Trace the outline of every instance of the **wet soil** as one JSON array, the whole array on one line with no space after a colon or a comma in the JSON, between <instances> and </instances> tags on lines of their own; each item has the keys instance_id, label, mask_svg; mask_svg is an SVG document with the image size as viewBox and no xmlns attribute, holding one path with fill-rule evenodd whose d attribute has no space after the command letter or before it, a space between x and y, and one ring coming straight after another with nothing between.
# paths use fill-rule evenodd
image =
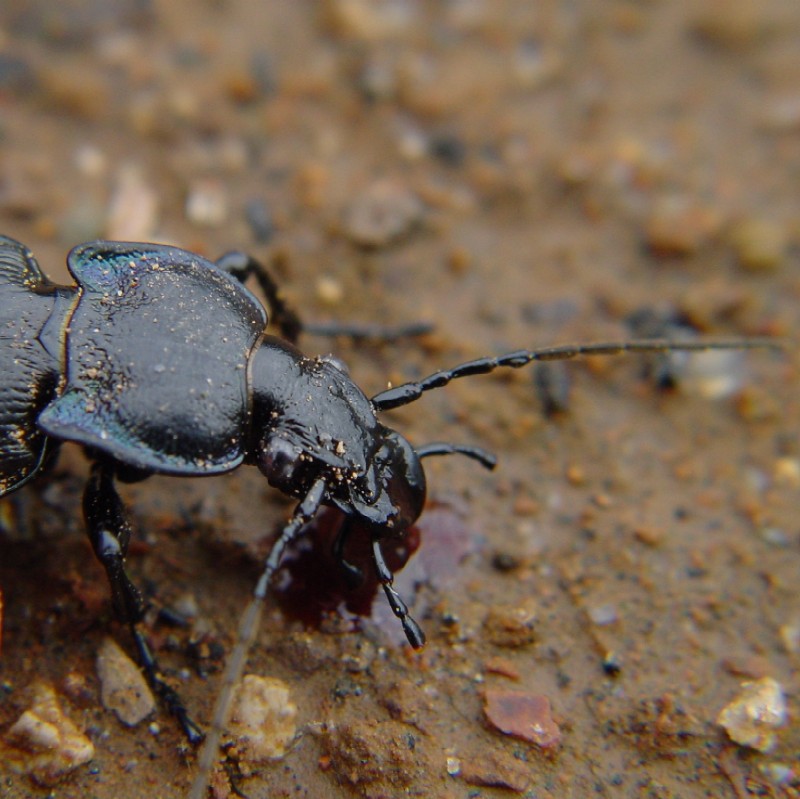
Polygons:
<instances>
[{"instance_id":1,"label":"wet soil","mask_svg":"<svg viewBox=\"0 0 800 799\"><path fill-rule=\"evenodd\" d=\"M434 334L383 345L304 336L303 349L342 357L366 393L481 355L560 342L620 339L631 335L625 317L644 308L710 336L793 336L800 293L800 59L800 10L794 0L591 2L332 0L327 2L11 0L0 8L0 231L29 245L50 277L66 282L65 253L76 244L96 237L166 241L212 256L245 248L268 263L305 319L384 323L435 322ZM445 439L490 448L500 459L493 474L460 457L426 461L431 503L396 581L429 637L426 649L412 654L381 597L349 600L321 549L297 552L266 612L247 671L285 680L297 710L298 736L283 759L258 767L230 755L215 780L216 797L698 797L797 796L799 781L800 558L797 357L791 346L785 354L755 351L724 365L721 390L708 374L664 392L634 356L573 362L555 378L562 413L548 417L530 369L457 382L385 417L414 443ZM195 758L164 708L138 727L127 729L101 704L94 660L107 634L131 646L110 612L105 581L80 528L80 492L87 468L80 452L67 445L51 474L3 502L0 565L3 618L0 664L0 734L20 716L37 681L53 684L64 711L93 742L96 756L52 787L42 787L0 762L0 797L179 797L186 794ZM199 722L208 723L224 659L271 536L292 506L245 467L225 477L181 481L160 476L122 489L138 532L128 566L157 609L192 608L194 623L180 627L152 614L145 628L164 668ZM766 676L776 679L787 696L789 719L766 754L735 745L716 722L743 682ZM509 690L548 699L560 740L547 745L502 733L486 716L489 699Z\"/></svg>"}]
</instances>

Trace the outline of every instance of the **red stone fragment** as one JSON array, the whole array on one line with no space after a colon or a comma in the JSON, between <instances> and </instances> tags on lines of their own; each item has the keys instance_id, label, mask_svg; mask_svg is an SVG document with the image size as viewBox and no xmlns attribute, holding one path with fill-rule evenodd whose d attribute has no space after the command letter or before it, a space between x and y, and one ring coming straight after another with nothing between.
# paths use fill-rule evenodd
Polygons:
<instances>
[{"instance_id":1,"label":"red stone fragment","mask_svg":"<svg viewBox=\"0 0 800 799\"><path fill-rule=\"evenodd\" d=\"M484 698L484 711L489 722L501 732L523 739L545 749L555 748L561 740L561 730L552 717L550 701L546 696L519 691L487 689Z\"/></svg>"}]
</instances>

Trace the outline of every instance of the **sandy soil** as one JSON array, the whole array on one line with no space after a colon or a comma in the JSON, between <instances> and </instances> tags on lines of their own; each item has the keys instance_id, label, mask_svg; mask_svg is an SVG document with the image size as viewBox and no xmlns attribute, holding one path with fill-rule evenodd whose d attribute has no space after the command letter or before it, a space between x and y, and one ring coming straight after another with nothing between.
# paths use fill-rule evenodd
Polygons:
<instances>
[{"instance_id":1,"label":"sandy soil","mask_svg":"<svg viewBox=\"0 0 800 799\"><path fill-rule=\"evenodd\" d=\"M626 338L628 314L645 309L711 336L792 336L798 315L800 219L800 9L794 0L591 2L352 0L306 3L264 1L10 0L0 8L0 231L30 245L48 275L65 282L68 248L91 238L168 241L212 257L232 248L251 250L279 275L288 298L306 319L398 323L435 321L433 335L381 346L304 336L309 353L336 352L367 393L484 354L562 342ZM422 653L408 651L381 597L347 598L322 546L296 558L266 613L247 671L284 680L297 711L297 735L285 757L258 767L234 748L214 781L216 797L682 797L796 796L800 785L800 645L797 357L791 346L786 354L763 352L698 364L699 377L662 392L634 356L576 362L554 377L568 397L566 410L548 418L530 369L459 382L385 418L415 442L449 440L489 447L501 461L493 474L459 457L426 462L431 506L419 525L419 548L397 580L430 639ZM92 742L95 756L51 787L36 785L5 750L0 767L0 797L178 797L186 794L195 758L163 707L136 728L126 728L101 704L95 658L107 635L131 647L109 610L105 580L81 532L80 494L87 467L79 451L67 445L54 473L1 504L0 587L3 596L0 736L29 708L35 684L52 684L61 709ZM138 532L129 570L159 608L190 610L195 619L185 628L151 617L146 629L164 668L200 724L208 723L224 659L271 535L292 506L249 468L224 477L184 481L159 477L123 489ZM716 721L743 681L774 678L788 699L788 720L767 753L734 744ZM546 745L502 733L488 718L492 700L508 690L549 700L560 741Z\"/></svg>"}]
</instances>

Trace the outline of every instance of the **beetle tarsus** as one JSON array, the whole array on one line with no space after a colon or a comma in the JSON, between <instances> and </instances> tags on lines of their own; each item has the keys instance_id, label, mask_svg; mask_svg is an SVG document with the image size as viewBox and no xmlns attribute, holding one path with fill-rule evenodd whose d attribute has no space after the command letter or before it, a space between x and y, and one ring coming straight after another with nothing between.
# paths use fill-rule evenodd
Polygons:
<instances>
[{"instance_id":1,"label":"beetle tarsus","mask_svg":"<svg viewBox=\"0 0 800 799\"><path fill-rule=\"evenodd\" d=\"M161 678L158 664L144 636L135 624L129 624L131 633L135 643L140 664L150 686L166 707L169 713L177 720L190 744L198 745L205 739L202 731L189 715L178 693L167 683Z\"/></svg>"},{"instance_id":2,"label":"beetle tarsus","mask_svg":"<svg viewBox=\"0 0 800 799\"><path fill-rule=\"evenodd\" d=\"M421 649L425 644L426 639L424 633L418 624L410 615L407 605L393 587L393 574L386 564L380 544L380 539L374 538L372 543L373 558L378 579L383 588L392 611L401 623L409 644L415 649Z\"/></svg>"}]
</instances>

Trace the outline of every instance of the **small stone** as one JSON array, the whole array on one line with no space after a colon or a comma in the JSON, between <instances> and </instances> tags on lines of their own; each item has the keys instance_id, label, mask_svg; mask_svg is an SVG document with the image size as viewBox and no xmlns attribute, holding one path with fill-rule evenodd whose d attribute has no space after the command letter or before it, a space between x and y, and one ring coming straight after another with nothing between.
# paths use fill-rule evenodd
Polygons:
<instances>
[{"instance_id":1,"label":"small stone","mask_svg":"<svg viewBox=\"0 0 800 799\"><path fill-rule=\"evenodd\" d=\"M430 736L422 734L413 726L395 721L377 721L370 719L328 725L322 739L324 755L328 760L330 770L337 781L354 789L357 795L364 797L397 797L410 795L408 788L420 773L435 773L442 765L440 751Z\"/></svg>"},{"instance_id":2,"label":"small stone","mask_svg":"<svg viewBox=\"0 0 800 799\"><path fill-rule=\"evenodd\" d=\"M783 645L786 652L793 654L800 653L800 618L789 623L781 625L779 629L779 634Z\"/></svg>"},{"instance_id":3,"label":"small stone","mask_svg":"<svg viewBox=\"0 0 800 799\"><path fill-rule=\"evenodd\" d=\"M199 180L192 184L187 195L185 210L187 219L195 225L206 227L213 227L222 225L228 217L228 201L224 186L220 182L209 180Z\"/></svg>"},{"instance_id":4,"label":"small stone","mask_svg":"<svg viewBox=\"0 0 800 799\"><path fill-rule=\"evenodd\" d=\"M595 606L589 607L587 611L590 621L594 624L600 626L605 626L613 624L617 622L619 618L618 612L615 605L611 604Z\"/></svg>"},{"instance_id":5,"label":"small stone","mask_svg":"<svg viewBox=\"0 0 800 799\"><path fill-rule=\"evenodd\" d=\"M526 740L544 749L556 748L562 738L559 726L552 717L550 701L546 696L525 692L487 689L484 699L484 711L490 724L505 734Z\"/></svg>"},{"instance_id":6,"label":"small stone","mask_svg":"<svg viewBox=\"0 0 800 799\"><path fill-rule=\"evenodd\" d=\"M94 756L94 748L92 743L63 712L53 687L47 683L34 686L32 704L10 728L0 746L0 762L16 771L27 775L36 782L45 786L52 786L80 766L90 761Z\"/></svg>"},{"instance_id":7,"label":"small stone","mask_svg":"<svg viewBox=\"0 0 800 799\"><path fill-rule=\"evenodd\" d=\"M787 708L781 685L771 677L765 677L756 681L742 683L740 694L720 712L717 722L734 742L762 752L768 752L774 747L776 740L775 730L784 726L787 720Z\"/></svg>"},{"instance_id":8,"label":"small stone","mask_svg":"<svg viewBox=\"0 0 800 799\"><path fill-rule=\"evenodd\" d=\"M752 218L741 221L736 225L731 234L731 242L742 268L753 272L774 271L785 263L789 246L789 239L785 227L772 220Z\"/></svg>"},{"instance_id":9,"label":"small stone","mask_svg":"<svg viewBox=\"0 0 800 799\"><path fill-rule=\"evenodd\" d=\"M488 641L496 646L512 648L523 647L536 641L537 633L535 625L536 619L535 611L531 608L525 606L497 605L490 609L484 621L484 634Z\"/></svg>"},{"instance_id":10,"label":"small stone","mask_svg":"<svg viewBox=\"0 0 800 799\"><path fill-rule=\"evenodd\" d=\"M778 458L775 462L773 471L775 482L780 485L795 488L800 487L800 459L788 456L784 456Z\"/></svg>"},{"instance_id":11,"label":"small stone","mask_svg":"<svg viewBox=\"0 0 800 799\"><path fill-rule=\"evenodd\" d=\"M119 170L110 203L106 225L105 234L110 240L129 241L152 241L157 224L158 202L156 192L146 181L140 169L133 165L126 165Z\"/></svg>"},{"instance_id":12,"label":"small stone","mask_svg":"<svg viewBox=\"0 0 800 799\"><path fill-rule=\"evenodd\" d=\"M177 597L172 604L172 609L182 617L186 619L194 619L198 617L199 611L197 600L194 594L190 592L185 592Z\"/></svg>"},{"instance_id":13,"label":"small stone","mask_svg":"<svg viewBox=\"0 0 800 799\"><path fill-rule=\"evenodd\" d=\"M282 758L295 737L297 708L291 700L288 685L279 679L263 677L256 675L245 675L239 688L228 727L230 734L236 738L237 749L249 760L259 762Z\"/></svg>"},{"instance_id":14,"label":"small stone","mask_svg":"<svg viewBox=\"0 0 800 799\"><path fill-rule=\"evenodd\" d=\"M108 164L108 160L104 152L98 147L92 144L85 143L78 147L74 155L74 162L81 175L87 178L98 178L104 176L107 170Z\"/></svg>"},{"instance_id":15,"label":"small stone","mask_svg":"<svg viewBox=\"0 0 800 799\"><path fill-rule=\"evenodd\" d=\"M105 638L98 653L96 666L101 686L101 702L106 709L114 712L122 723L128 726L135 726L155 710L155 700L143 675L136 665L112 638Z\"/></svg>"},{"instance_id":16,"label":"small stone","mask_svg":"<svg viewBox=\"0 0 800 799\"><path fill-rule=\"evenodd\" d=\"M713 239L719 231L722 221L720 213L713 208L701 205L687 197L678 195L663 197L656 203L645 224L645 239L650 250L658 256L675 256L686 257L694 254Z\"/></svg>"},{"instance_id":17,"label":"small stone","mask_svg":"<svg viewBox=\"0 0 800 799\"><path fill-rule=\"evenodd\" d=\"M700 40L734 53L741 53L767 41L769 35L776 27L776 23L768 14L768 4L753 3L748 0L708 0L696 6L697 11L690 23L690 29Z\"/></svg>"},{"instance_id":18,"label":"small stone","mask_svg":"<svg viewBox=\"0 0 800 799\"><path fill-rule=\"evenodd\" d=\"M271 240L275 231L275 223L269 206L262 198L254 197L247 201L245 208L245 218L256 241L261 244L265 244Z\"/></svg>"},{"instance_id":19,"label":"small stone","mask_svg":"<svg viewBox=\"0 0 800 799\"><path fill-rule=\"evenodd\" d=\"M324 275L319 277L316 283L316 294L319 300L326 305L333 306L340 304L344 297L344 289L340 281L333 277Z\"/></svg>"},{"instance_id":20,"label":"small stone","mask_svg":"<svg viewBox=\"0 0 800 799\"><path fill-rule=\"evenodd\" d=\"M741 390L747 376L744 357L742 351L726 350L708 350L699 352L685 353L686 357L679 362L671 356L671 360L675 365L675 373L683 391L689 394L695 394L709 400L721 400L732 396Z\"/></svg>"},{"instance_id":21,"label":"small stone","mask_svg":"<svg viewBox=\"0 0 800 799\"><path fill-rule=\"evenodd\" d=\"M360 193L346 211L343 225L345 234L357 245L365 247L381 247L390 244L408 233L422 220L424 208L418 197L405 187L393 181L379 181Z\"/></svg>"},{"instance_id":22,"label":"small stone","mask_svg":"<svg viewBox=\"0 0 800 799\"><path fill-rule=\"evenodd\" d=\"M490 657L485 663L484 668L487 673L499 675L518 682L521 677L520 671L508 659L500 657Z\"/></svg>"},{"instance_id":23,"label":"small stone","mask_svg":"<svg viewBox=\"0 0 800 799\"><path fill-rule=\"evenodd\" d=\"M528 787L531 781L531 772L529 767L509 753L502 751L492 750L478 753L473 757L464 758L462 762L459 777L469 785L503 788L518 793L523 793Z\"/></svg>"},{"instance_id":24,"label":"small stone","mask_svg":"<svg viewBox=\"0 0 800 799\"><path fill-rule=\"evenodd\" d=\"M331 0L324 5L325 13L325 20L334 33L366 41L378 41L386 38L403 34L412 28L417 18L417 6L410 0Z\"/></svg>"}]
</instances>

